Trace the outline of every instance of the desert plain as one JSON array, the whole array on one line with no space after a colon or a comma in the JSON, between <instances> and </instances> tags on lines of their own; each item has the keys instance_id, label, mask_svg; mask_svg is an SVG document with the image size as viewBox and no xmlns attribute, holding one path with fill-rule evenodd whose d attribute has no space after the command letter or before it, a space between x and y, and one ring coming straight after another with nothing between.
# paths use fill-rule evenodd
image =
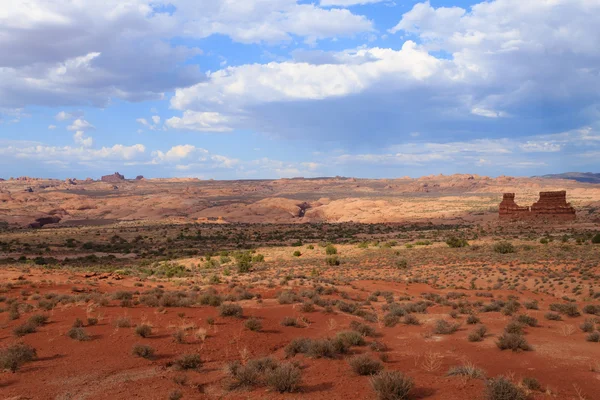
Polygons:
<instances>
[{"instance_id":1,"label":"desert plain","mask_svg":"<svg viewBox=\"0 0 600 400\"><path fill-rule=\"evenodd\" d=\"M81 180L11 179L0 183L0 397L10 399L446 399L451 400L600 399L600 185L563 179L435 175L414 179L303 178L256 181L204 181L192 179ZM500 221L497 208L504 193L515 193L519 205L534 204L542 191L564 190L577 215L573 222L549 219Z\"/></svg>"}]
</instances>

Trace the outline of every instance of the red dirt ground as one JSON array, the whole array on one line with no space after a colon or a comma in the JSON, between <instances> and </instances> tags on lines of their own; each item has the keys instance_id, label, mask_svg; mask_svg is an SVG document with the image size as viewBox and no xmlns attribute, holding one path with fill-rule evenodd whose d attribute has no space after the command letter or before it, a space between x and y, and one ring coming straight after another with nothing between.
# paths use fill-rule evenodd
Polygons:
<instances>
[{"instance_id":1,"label":"red dirt ground","mask_svg":"<svg viewBox=\"0 0 600 400\"><path fill-rule=\"evenodd\" d=\"M227 391L223 388L224 366L227 362L266 356L284 360L283 348L295 337L325 338L347 328L351 320L363 320L337 311L327 315L318 306L316 312L302 313L297 305L280 305L274 297L279 288L257 287L249 291L262 294L263 301L247 300L238 302L244 308L244 319L219 317L217 308L206 306L161 309L144 306L122 307L114 300L107 307L82 303L60 305L49 312L49 323L18 340L11 331L39 310L22 314L20 320L8 321L7 312L0 314L0 348L21 340L37 349L38 359L24 365L16 373L0 372L0 399L167 399L173 390L182 391L183 398L206 399L376 399L368 377L355 376L347 362L348 356L336 360L307 358L301 355L294 356L302 367L302 383L299 393L279 394L260 387L252 390ZM381 335L375 339L387 344L389 360L384 363L386 369L399 370L414 378L413 399L458 400L483 398L484 384L482 380L446 376L449 367L468 361L485 370L488 377L511 373L517 381L524 376L537 378L548 393L532 392L530 399L577 399L578 393L590 400L600 397L600 344L587 342L579 326L588 315L572 318L564 317L564 321L547 321L543 316L554 299L525 292L520 299L539 300L540 310L527 310L527 314L537 318L540 326L526 329L526 337L535 351L518 353L498 350L494 341L511 318L496 312L478 314L491 333L480 343L469 343L466 336L473 328L460 317L461 329L453 335L430 335L432 322L440 318L449 320L450 307L435 305L429 308L427 314L417 314L421 326L398 325L392 328L370 323ZM1 296L23 300L33 294L57 293L75 295L73 287L91 289L101 293L111 293L121 290L148 290L157 284L145 281L144 287L135 287L136 280L129 278L117 280L91 278L97 286L86 286L84 277L61 272L50 272L31 269L28 274L13 268L0 272L0 281L14 285ZM435 290L427 285L366 281L353 281L354 288L342 287L350 296L364 299L375 290L391 290L395 296L408 294L418 298L422 292L446 293L451 290ZM76 317L84 320L89 316L98 316L98 325L84 328L91 336L91 341L79 342L65 336ZM184 353L199 353L204 363L200 371L176 372L168 363ZM134 325L144 322L154 326L151 337L143 339L134 334L134 328L115 328L115 319L129 316ZM134 357L130 351L135 343L148 344L156 350L156 358L152 360ZM286 316L304 317L308 322L304 328L284 327L278 323ZM182 326L195 327L189 330L186 344L176 344L171 337L175 329ZM251 332L244 328L245 317L259 317L263 323L263 332ZM195 328L205 328L208 334L204 342L194 337ZM187 375L187 383L183 386L174 382L174 376ZM352 353L374 353L367 347L352 347ZM285 289L307 290L292 281ZM475 298L474 292L465 291L470 301L490 299ZM506 298L508 293L494 291L495 298ZM165 283L165 289L178 290L175 286ZM206 321L210 316L217 322L211 326ZM227 294L228 289L222 285L216 289ZM386 301L379 297L377 308ZM572 326L574 331L568 334L567 326ZM340 298L335 295L323 298Z\"/></svg>"}]
</instances>

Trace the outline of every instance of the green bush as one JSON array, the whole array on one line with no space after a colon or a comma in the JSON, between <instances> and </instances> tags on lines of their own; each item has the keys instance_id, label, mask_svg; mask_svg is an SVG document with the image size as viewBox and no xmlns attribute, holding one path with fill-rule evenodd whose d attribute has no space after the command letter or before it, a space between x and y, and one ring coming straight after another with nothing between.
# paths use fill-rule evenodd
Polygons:
<instances>
[{"instance_id":1,"label":"green bush","mask_svg":"<svg viewBox=\"0 0 600 400\"><path fill-rule=\"evenodd\" d=\"M325 259L327 265L334 266L340 265L340 262L337 256L333 255L331 256L326 257L326 261Z\"/></svg>"},{"instance_id":2,"label":"green bush","mask_svg":"<svg viewBox=\"0 0 600 400\"><path fill-rule=\"evenodd\" d=\"M600 244L600 233L596 233L598 234L594 235L591 241L592 243L596 244Z\"/></svg>"},{"instance_id":3,"label":"green bush","mask_svg":"<svg viewBox=\"0 0 600 400\"><path fill-rule=\"evenodd\" d=\"M451 236L446 242L447 245L451 248L461 248L469 246L469 244L466 239L453 236Z\"/></svg>"},{"instance_id":4,"label":"green bush","mask_svg":"<svg viewBox=\"0 0 600 400\"><path fill-rule=\"evenodd\" d=\"M502 254L514 253L515 249L511 242L503 241L495 244L493 248L494 252Z\"/></svg>"},{"instance_id":5,"label":"green bush","mask_svg":"<svg viewBox=\"0 0 600 400\"><path fill-rule=\"evenodd\" d=\"M293 256L295 257L299 257L303 254L298 250L295 250L297 251L294 251Z\"/></svg>"},{"instance_id":6,"label":"green bush","mask_svg":"<svg viewBox=\"0 0 600 400\"><path fill-rule=\"evenodd\" d=\"M325 249L327 255L336 255L337 253L337 249L334 245L330 244L328 244Z\"/></svg>"}]
</instances>

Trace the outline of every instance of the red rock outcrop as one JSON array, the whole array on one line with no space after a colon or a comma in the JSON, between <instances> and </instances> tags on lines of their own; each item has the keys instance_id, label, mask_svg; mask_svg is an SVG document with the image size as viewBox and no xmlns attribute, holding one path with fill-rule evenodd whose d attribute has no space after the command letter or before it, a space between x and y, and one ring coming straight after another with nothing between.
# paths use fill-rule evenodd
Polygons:
<instances>
[{"instance_id":1,"label":"red rock outcrop","mask_svg":"<svg viewBox=\"0 0 600 400\"><path fill-rule=\"evenodd\" d=\"M101 181L111 183L119 183L126 179L125 178L125 177L117 172L113 173L115 174L103 176L101 177Z\"/></svg>"},{"instance_id":2,"label":"red rock outcrop","mask_svg":"<svg viewBox=\"0 0 600 400\"><path fill-rule=\"evenodd\" d=\"M556 191L552 192L540 192L540 199L530 207L525 207L517 205L514 200L516 194L512 193L505 193L499 207L499 217L502 219L510 219L517 220L533 218L547 219L574 220L576 217L576 211L566 200L566 191Z\"/></svg>"},{"instance_id":3,"label":"red rock outcrop","mask_svg":"<svg viewBox=\"0 0 600 400\"><path fill-rule=\"evenodd\" d=\"M499 215L501 219L505 218L514 219L519 219L528 217L530 213L529 207L520 206L515 203L515 193L504 193L502 201L499 206Z\"/></svg>"}]
</instances>

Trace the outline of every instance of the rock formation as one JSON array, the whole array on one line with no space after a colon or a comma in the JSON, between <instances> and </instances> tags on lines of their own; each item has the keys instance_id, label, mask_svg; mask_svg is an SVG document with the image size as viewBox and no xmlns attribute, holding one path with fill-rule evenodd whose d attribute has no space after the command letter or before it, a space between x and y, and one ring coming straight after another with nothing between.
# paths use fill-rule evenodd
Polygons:
<instances>
[{"instance_id":1,"label":"rock formation","mask_svg":"<svg viewBox=\"0 0 600 400\"><path fill-rule=\"evenodd\" d=\"M144 178L144 176L142 175L137 175L135 179L139 181L139 180L143 180Z\"/></svg>"},{"instance_id":2,"label":"rock formation","mask_svg":"<svg viewBox=\"0 0 600 400\"><path fill-rule=\"evenodd\" d=\"M519 220L535 218L548 219L573 220L576 218L576 213L574 208L566 200L566 191L557 191L553 192L540 192L540 199L530 207L517 205L514 200L515 198L515 193L504 193L502 201L499 206L499 215L500 219L506 219Z\"/></svg>"},{"instance_id":3,"label":"rock formation","mask_svg":"<svg viewBox=\"0 0 600 400\"><path fill-rule=\"evenodd\" d=\"M117 172L113 173L115 174L103 176L102 175L101 180L102 182L113 183L119 183L126 179L125 178L125 177Z\"/></svg>"}]
</instances>

